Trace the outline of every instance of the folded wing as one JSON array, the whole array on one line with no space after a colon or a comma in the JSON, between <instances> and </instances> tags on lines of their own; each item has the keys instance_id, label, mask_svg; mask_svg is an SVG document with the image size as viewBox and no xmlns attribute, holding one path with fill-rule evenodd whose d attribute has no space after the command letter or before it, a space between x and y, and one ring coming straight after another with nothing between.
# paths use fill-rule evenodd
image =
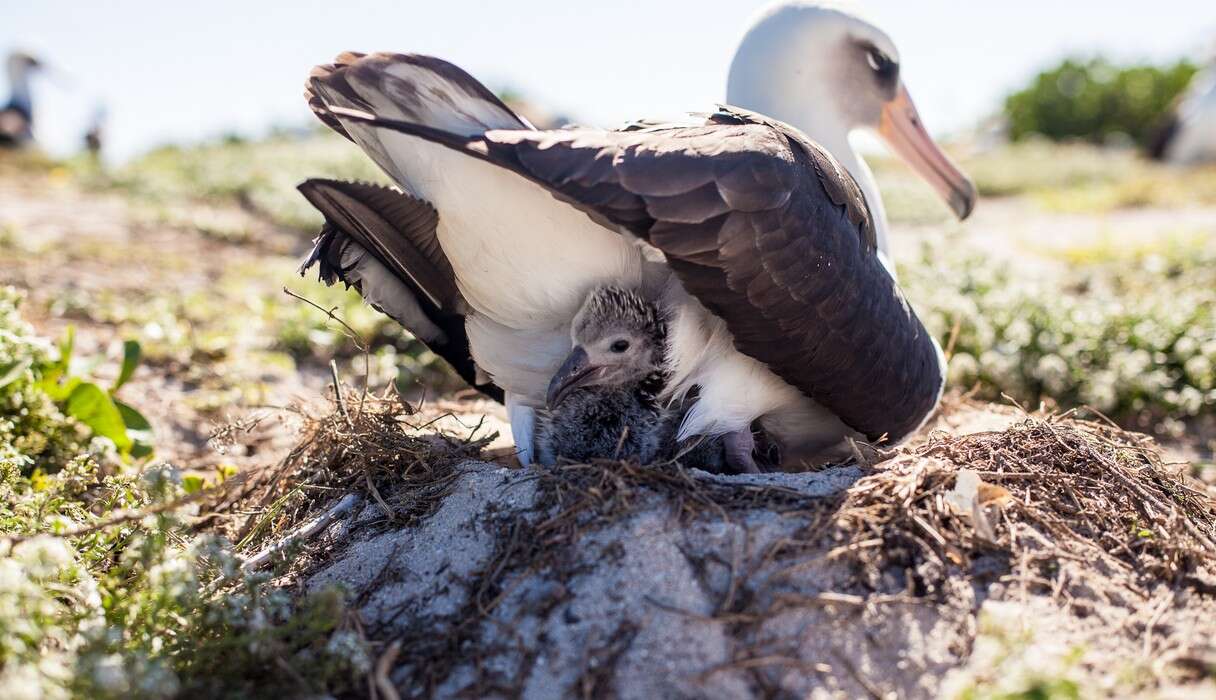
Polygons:
<instances>
[{"instance_id":1,"label":"folded wing","mask_svg":"<svg viewBox=\"0 0 1216 700\"><path fill-rule=\"evenodd\" d=\"M774 373L871 439L899 439L919 425L939 398L944 376L938 348L876 255L874 228L857 184L830 156L791 127L742 110L723 108L700 127L656 128L631 132L550 133L494 131L485 134L487 155L552 188L557 195L586 209L593 217L629 231L662 251L687 291L727 324L737 350L766 364Z\"/></svg>"}]
</instances>

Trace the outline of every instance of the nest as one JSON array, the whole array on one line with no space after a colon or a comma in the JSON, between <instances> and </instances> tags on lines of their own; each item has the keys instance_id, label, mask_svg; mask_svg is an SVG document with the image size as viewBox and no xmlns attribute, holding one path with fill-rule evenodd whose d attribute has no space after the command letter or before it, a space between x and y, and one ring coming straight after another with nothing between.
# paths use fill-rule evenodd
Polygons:
<instances>
[{"instance_id":1,"label":"nest","mask_svg":"<svg viewBox=\"0 0 1216 700\"><path fill-rule=\"evenodd\" d=\"M419 696L432 696L456 668L470 665L481 670L476 681L462 692L475 697L520 695L525 673L492 671L494 660L520 651L507 644L486 641L486 625L503 626L494 613L523 576L543 572L546 579L557 583L546 598L534 602L540 615L565 601L569 593L560 583L587 572L586 563L579 558L579 543L586 536L657 502L665 503L680 520L702 517L730 517L732 513L759 507L795 513L823 509L824 501L785 488L760 485L728 485L702 480L675 462L645 466L612 460L597 460L587 464L568 464L532 473L537 485L535 501L523 511L481 513L478 526L492 532L496 546L486 565L464 582L469 598L456 612L412 621L407 628L381 629L369 624L367 631L372 638L393 638L392 651L398 682L415 689ZM609 689L615 660L626 650L638 629L624 621L600 648L588 649L588 662L577 686L584 697L599 697ZM524 652L520 663L526 665L533 660Z\"/></svg>"},{"instance_id":2,"label":"nest","mask_svg":"<svg viewBox=\"0 0 1216 700\"><path fill-rule=\"evenodd\" d=\"M351 493L363 494L378 505L386 522L406 527L431 514L449 492L459 464L480 456L483 448L497 435L477 436L480 426L473 426L465 437L431 430L432 425L451 414L405 403L395 392L378 395L366 393L356 401L336 399L330 412L320 415L301 413L303 426L298 444L279 463L257 471L224 492L213 510L248 514L227 533L244 548L293 528Z\"/></svg>"},{"instance_id":3,"label":"nest","mask_svg":"<svg viewBox=\"0 0 1216 700\"><path fill-rule=\"evenodd\" d=\"M1159 584L1179 584L1216 569L1216 502L1188 483L1180 470L1165 464L1149 438L1106 425L1051 416L1028 418L1006 430L960 436L937 434L853 486L836 515L834 555L854 564L872 588L895 570L913 573L908 583L917 595L938 591L946 578L953 575L980 576L997 563L996 574L1012 571L1022 584L1059 594L1061 562L1079 563L1104 576L1089 576L1089 586L1126 587L1145 593ZM962 470L968 470L979 483L968 504L958 496Z\"/></svg>"}]
</instances>

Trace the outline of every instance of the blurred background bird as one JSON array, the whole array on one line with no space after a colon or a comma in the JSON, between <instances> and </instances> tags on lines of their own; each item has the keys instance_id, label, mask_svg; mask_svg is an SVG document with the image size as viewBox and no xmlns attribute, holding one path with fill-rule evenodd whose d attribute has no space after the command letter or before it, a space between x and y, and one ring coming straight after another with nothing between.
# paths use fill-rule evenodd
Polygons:
<instances>
[{"instance_id":1,"label":"blurred background bird","mask_svg":"<svg viewBox=\"0 0 1216 700\"><path fill-rule=\"evenodd\" d=\"M1216 162L1216 48L1205 67L1192 77L1186 89L1175 101L1172 107L1165 116L1148 150L1150 156L1155 159L1178 165L1193 165Z\"/></svg>"},{"instance_id":2,"label":"blurred background bird","mask_svg":"<svg viewBox=\"0 0 1216 700\"><path fill-rule=\"evenodd\" d=\"M0 110L0 147L20 147L33 140L34 115L31 78L42 66L41 62L33 56L22 51L13 51L7 56L6 65L10 93L8 100Z\"/></svg>"},{"instance_id":3,"label":"blurred background bird","mask_svg":"<svg viewBox=\"0 0 1216 700\"><path fill-rule=\"evenodd\" d=\"M107 116L107 111L104 104L98 103L94 109L84 136L84 146L87 153L94 159L99 159L104 145L105 127Z\"/></svg>"}]
</instances>

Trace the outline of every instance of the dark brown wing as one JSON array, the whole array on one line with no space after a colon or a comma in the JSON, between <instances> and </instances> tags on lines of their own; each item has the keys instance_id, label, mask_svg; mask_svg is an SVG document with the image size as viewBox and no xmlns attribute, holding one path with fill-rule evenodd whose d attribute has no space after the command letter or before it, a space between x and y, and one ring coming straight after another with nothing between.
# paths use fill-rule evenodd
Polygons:
<instances>
[{"instance_id":1,"label":"dark brown wing","mask_svg":"<svg viewBox=\"0 0 1216 700\"><path fill-rule=\"evenodd\" d=\"M299 186L300 192L326 217L326 222L300 272L304 273L316 263L321 280L331 285L338 281L357 288L368 300L379 299L377 307L400 322L446 362L470 385L497 401L503 402L503 390L492 384L478 384L476 368L471 358L461 299L452 269L435 236L438 214L429 203L386 187L365 183L318 179L309 179ZM352 241L366 250L391 276L394 286L378 296L365 287L376 279L365 270L356 270L344 264L344 253ZM428 338L410 325L414 313L420 313L443 333Z\"/></svg>"},{"instance_id":2,"label":"dark brown wing","mask_svg":"<svg viewBox=\"0 0 1216 700\"><path fill-rule=\"evenodd\" d=\"M917 427L936 403L943 380L935 345L875 253L875 232L859 188L828 154L791 128L741 110L723 109L704 126L624 132L489 132L485 140L488 157L516 169L589 211L596 219L626 229L662 250L687 290L727 323L739 351L763 362L784 379L872 440L899 439Z\"/></svg>"}]
</instances>

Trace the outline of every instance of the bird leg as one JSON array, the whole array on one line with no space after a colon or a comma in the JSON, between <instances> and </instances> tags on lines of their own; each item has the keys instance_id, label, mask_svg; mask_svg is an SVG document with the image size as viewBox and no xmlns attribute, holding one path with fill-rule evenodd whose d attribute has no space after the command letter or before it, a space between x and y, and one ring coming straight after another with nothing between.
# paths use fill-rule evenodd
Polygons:
<instances>
[{"instance_id":1,"label":"bird leg","mask_svg":"<svg viewBox=\"0 0 1216 700\"><path fill-rule=\"evenodd\" d=\"M750 426L737 431L725 434L723 439L726 461L733 473L741 473L756 474L761 472L754 458L755 439Z\"/></svg>"}]
</instances>

